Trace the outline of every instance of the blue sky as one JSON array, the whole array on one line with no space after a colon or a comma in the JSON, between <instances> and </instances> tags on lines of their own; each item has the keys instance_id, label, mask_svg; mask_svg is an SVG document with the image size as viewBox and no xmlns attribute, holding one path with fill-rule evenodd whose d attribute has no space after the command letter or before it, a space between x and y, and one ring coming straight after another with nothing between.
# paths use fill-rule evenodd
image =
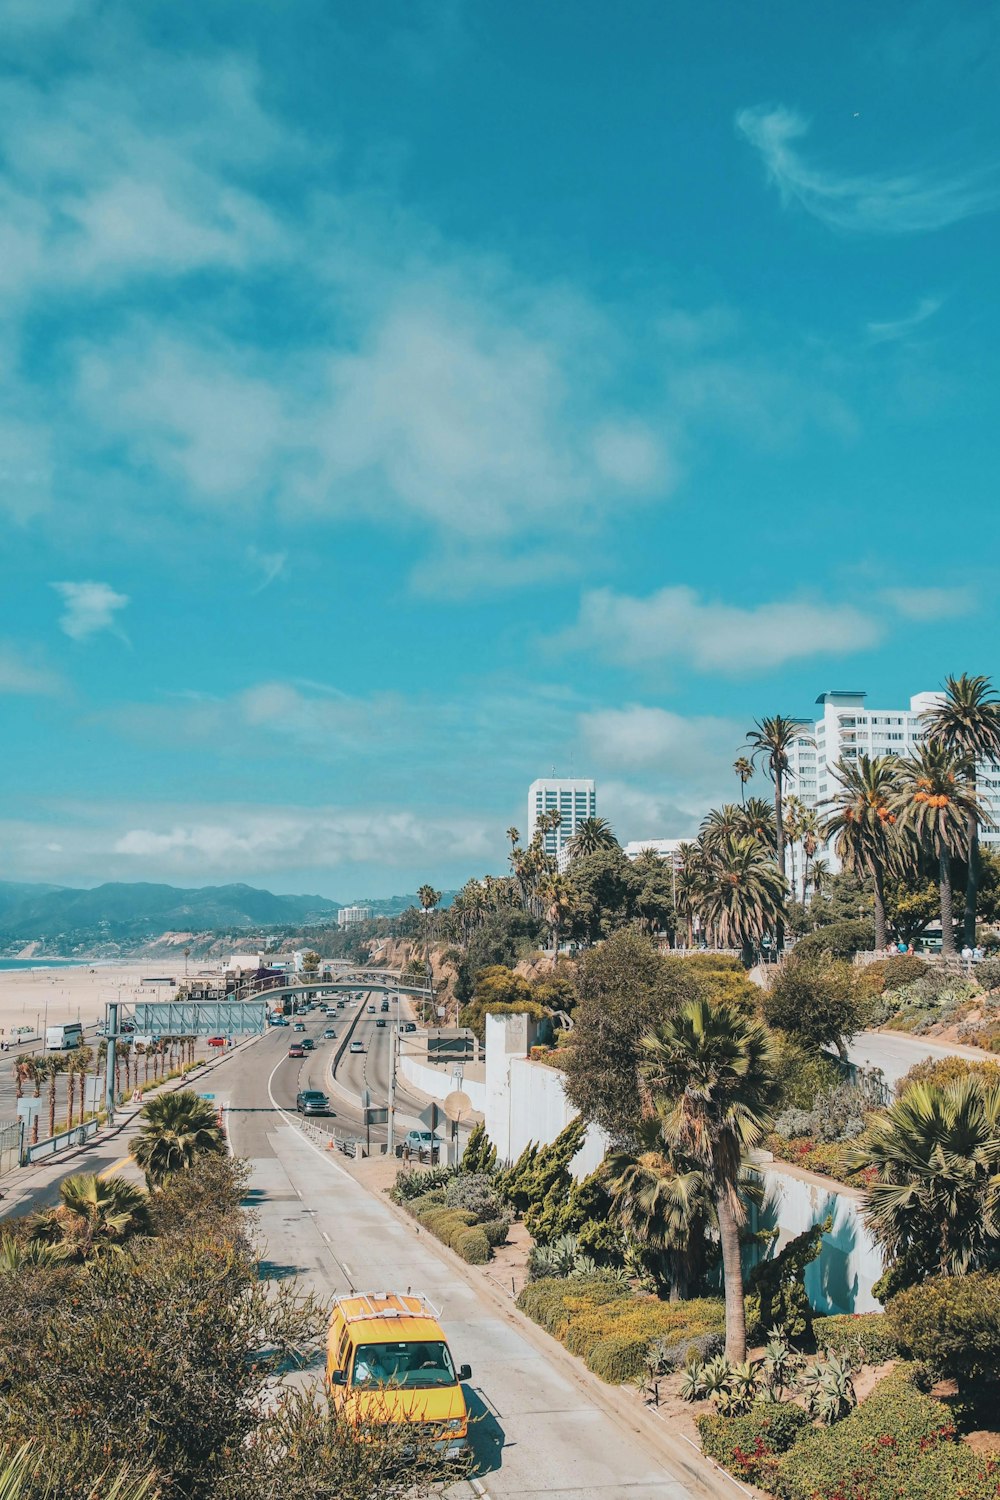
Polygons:
<instances>
[{"instance_id":1,"label":"blue sky","mask_svg":"<svg viewBox=\"0 0 1000 1500\"><path fill-rule=\"evenodd\" d=\"M1000 228L1000 35L986 6L953 3L735 6L638 0L562 3L150 3L6 0L0 99L0 504L4 508L2 836L6 877L93 885L102 879L245 880L348 899L503 868L506 826L523 822L527 782L552 770L597 778L600 805L623 839L690 833L709 803L736 794L730 764L754 715L807 712L822 689L860 686L889 706L959 670L994 671L1000 363L996 270Z\"/></svg>"}]
</instances>

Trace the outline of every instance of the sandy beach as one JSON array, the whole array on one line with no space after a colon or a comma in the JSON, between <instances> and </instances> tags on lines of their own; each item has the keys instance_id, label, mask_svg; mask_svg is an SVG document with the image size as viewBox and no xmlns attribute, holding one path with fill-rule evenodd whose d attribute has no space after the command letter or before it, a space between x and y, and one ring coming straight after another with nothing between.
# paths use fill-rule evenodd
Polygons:
<instances>
[{"instance_id":1,"label":"sandy beach","mask_svg":"<svg viewBox=\"0 0 1000 1500\"><path fill-rule=\"evenodd\" d=\"M104 1020L106 1003L117 1000L123 1003L170 998L176 991L165 985L142 986L142 978L170 974L179 980L183 975L183 962L179 970L165 969L155 961L142 966L133 961L119 965L67 965L51 969L9 970L0 971L0 1026L3 1038L11 1047L40 1035L46 1025L79 1020L85 1025Z\"/></svg>"}]
</instances>

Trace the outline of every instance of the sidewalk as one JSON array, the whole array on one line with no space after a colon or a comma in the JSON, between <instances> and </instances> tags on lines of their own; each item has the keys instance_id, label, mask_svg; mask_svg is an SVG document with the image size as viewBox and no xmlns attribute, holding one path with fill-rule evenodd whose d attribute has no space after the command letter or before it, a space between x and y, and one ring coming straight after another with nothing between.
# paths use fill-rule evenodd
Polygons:
<instances>
[{"instance_id":1,"label":"sidewalk","mask_svg":"<svg viewBox=\"0 0 1000 1500\"><path fill-rule=\"evenodd\" d=\"M33 1203L67 1176L77 1171L102 1170L114 1164L116 1148L125 1157L128 1153L124 1147L144 1106L130 1102L115 1110L115 1124L103 1126L84 1146L68 1147L57 1155L29 1167L15 1167L0 1176L0 1190L4 1195L0 1210L0 1219L29 1210ZM208 1058L184 1077L160 1085L151 1096L193 1087L200 1093L202 1080L224 1061L256 1041L258 1037L249 1037L230 1048L223 1049L219 1056Z\"/></svg>"}]
</instances>

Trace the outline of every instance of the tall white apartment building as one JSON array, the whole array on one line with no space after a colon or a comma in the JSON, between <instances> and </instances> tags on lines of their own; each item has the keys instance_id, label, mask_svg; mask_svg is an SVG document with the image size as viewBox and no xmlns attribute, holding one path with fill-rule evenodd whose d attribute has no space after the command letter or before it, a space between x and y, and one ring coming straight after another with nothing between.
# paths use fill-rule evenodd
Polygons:
<instances>
[{"instance_id":1,"label":"tall white apartment building","mask_svg":"<svg viewBox=\"0 0 1000 1500\"><path fill-rule=\"evenodd\" d=\"M341 908L337 913L337 921L338 927L344 927L361 923L370 920L372 916L372 908L365 905L352 905Z\"/></svg>"},{"instance_id":2,"label":"tall white apartment building","mask_svg":"<svg viewBox=\"0 0 1000 1500\"><path fill-rule=\"evenodd\" d=\"M543 847L546 853L556 859L560 869L564 869L569 859L568 846L581 822L597 815L596 786L594 780L553 778L535 780L528 789L528 840L533 839L541 814L558 810L562 820L557 828L547 830L543 836Z\"/></svg>"},{"instance_id":3,"label":"tall white apartment building","mask_svg":"<svg viewBox=\"0 0 1000 1500\"><path fill-rule=\"evenodd\" d=\"M812 723L802 721L802 733L790 748L787 793L797 795L805 805L816 808L836 796L839 784L831 769L841 759L849 762L866 753L872 759L890 754L909 755L924 739L922 715L942 698L939 692L923 692L910 697L909 708L868 708L864 691L833 691L820 694L816 701L823 715ZM985 761L977 767L977 787L987 813L994 823L1000 821L1000 765ZM1000 828L982 828L982 842L1000 846Z\"/></svg>"}]
</instances>

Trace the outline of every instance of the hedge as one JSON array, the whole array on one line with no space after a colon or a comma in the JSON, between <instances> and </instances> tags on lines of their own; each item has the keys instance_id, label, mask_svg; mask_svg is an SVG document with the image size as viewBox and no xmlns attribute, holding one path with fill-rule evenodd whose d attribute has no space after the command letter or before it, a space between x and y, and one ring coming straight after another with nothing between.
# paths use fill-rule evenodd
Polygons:
<instances>
[{"instance_id":1,"label":"hedge","mask_svg":"<svg viewBox=\"0 0 1000 1500\"><path fill-rule=\"evenodd\" d=\"M422 1226L457 1253L469 1264L482 1265L488 1262L492 1253L490 1242L482 1227L476 1223L477 1216L470 1210L450 1208L440 1202L435 1192L404 1205L412 1212Z\"/></svg>"},{"instance_id":2,"label":"hedge","mask_svg":"<svg viewBox=\"0 0 1000 1500\"><path fill-rule=\"evenodd\" d=\"M742 1416L725 1417L713 1412L703 1414L695 1420L703 1451L735 1476L766 1487L774 1482L777 1456L790 1449L810 1420L802 1408L792 1403L767 1402Z\"/></svg>"},{"instance_id":3,"label":"hedge","mask_svg":"<svg viewBox=\"0 0 1000 1500\"><path fill-rule=\"evenodd\" d=\"M724 1330L724 1305L721 1299L699 1299L670 1303L652 1297L635 1295L624 1283L599 1273L588 1277L544 1278L528 1283L517 1300L519 1308L559 1340L572 1353L584 1359L593 1372L610 1383L618 1384L641 1377L662 1344L688 1343Z\"/></svg>"},{"instance_id":4,"label":"hedge","mask_svg":"<svg viewBox=\"0 0 1000 1500\"><path fill-rule=\"evenodd\" d=\"M899 1350L884 1313L869 1313L864 1314L817 1317L813 1318L813 1331L817 1349L827 1349L836 1354L852 1356L864 1363L875 1365L896 1357Z\"/></svg>"},{"instance_id":5,"label":"hedge","mask_svg":"<svg viewBox=\"0 0 1000 1500\"><path fill-rule=\"evenodd\" d=\"M852 1414L831 1428L816 1429L803 1436L782 1458L767 1483L779 1500L936 1500L995 1500L1000 1493L1000 1467L957 1442L952 1415L944 1405L915 1389L915 1367L900 1364Z\"/></svg>"}]
</instances>

